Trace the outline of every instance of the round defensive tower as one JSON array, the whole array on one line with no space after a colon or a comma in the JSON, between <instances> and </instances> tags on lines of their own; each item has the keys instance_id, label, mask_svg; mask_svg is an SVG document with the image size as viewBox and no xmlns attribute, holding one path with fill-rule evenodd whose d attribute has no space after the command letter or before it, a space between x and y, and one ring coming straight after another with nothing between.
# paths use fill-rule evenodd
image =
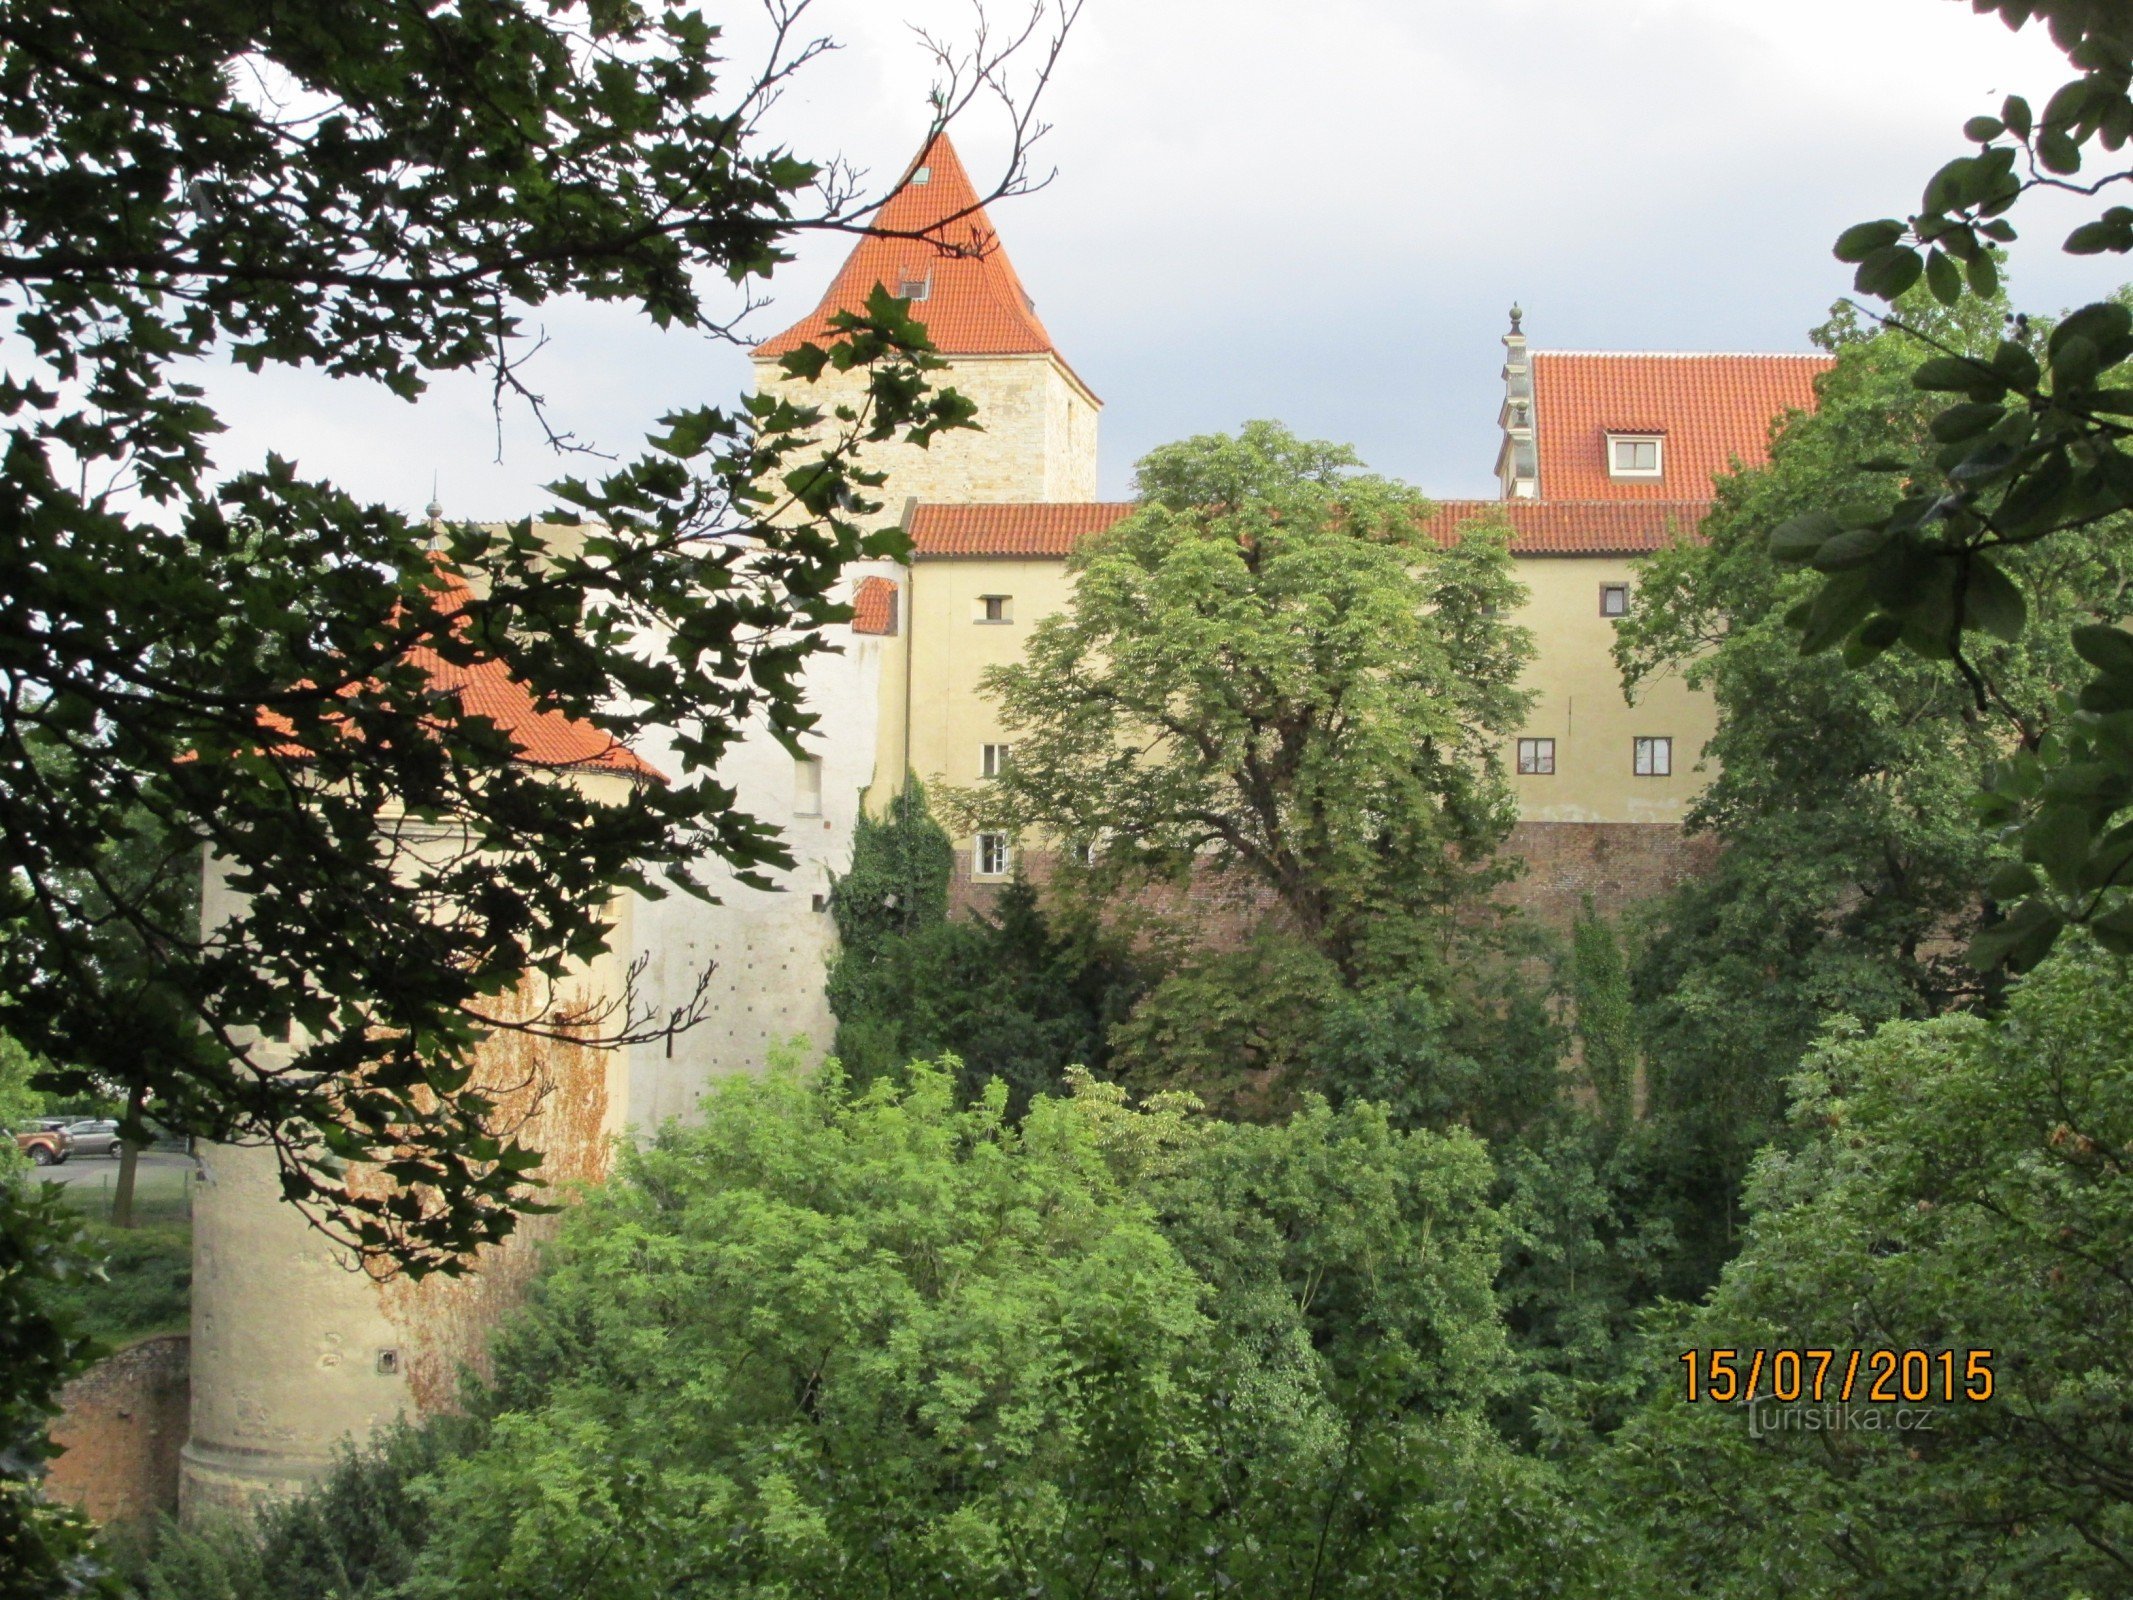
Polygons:
<instances>
[{"instance_id":1,"label":"round defensive tower","mask_svg":"<svg viewBox=\"0 0 2133 1600\"><path fill-rule=\"evenodd\" d=\"M465 1276L411 1279L365 1265L284 1202L271 1149L207 1145L195 1176L190 1429L179 1467L181 1515L216 1509L244 1510L295 1491L324 1472L343 1441L360 1442L397 1417L450 1407L463 1366L482 1366L488 1332L522 1293L555 1216L527 1217L504 1245L483 1250ZM505 1021L540 1025L539 1033L500 1027L478 1048L472 1081L498 1103L497 1125L544 1154L539 1176L551 1189L602 1177L629 1106L628 1051L596 1044L628 1012L633 940L627 899L611 907L608 954L575 967L562 983L528 982ZM479 702L513 738L523 760L605 801L620 802L632 786L661 776L608 735L538 707L493 661L460 667L436 661L429 669L443 691L479 690ZM202 923L220 926L243 908L211 860L203 885ZM441 826L425 834L404 820L393 829L397 849L461 849L460 838ZM261 1065L274 1065L276 1046L260 1047Z\"/></svg>"}]
</instances>

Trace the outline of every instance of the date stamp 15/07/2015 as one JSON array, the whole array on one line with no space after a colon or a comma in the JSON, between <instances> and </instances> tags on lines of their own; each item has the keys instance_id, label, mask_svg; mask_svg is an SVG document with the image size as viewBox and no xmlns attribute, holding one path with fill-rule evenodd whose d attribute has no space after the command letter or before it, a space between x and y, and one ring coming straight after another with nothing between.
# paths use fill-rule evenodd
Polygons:
<instances>
[{"instance_id":1,"label":"date stamp 15/07/2015","mask_svg":"<svg viewBox=\"0 0 2133 1600\"><path fill-rule=\"evenodd\" d=\"M1754 1403L1759 1401L1874 1404L1990 1401L1995 1390L1992 1349L1957 1350L1829 1348L1735 1349L1716 1347L1681 1352L1688 1402Z\"/></svg>"}]
</instances>

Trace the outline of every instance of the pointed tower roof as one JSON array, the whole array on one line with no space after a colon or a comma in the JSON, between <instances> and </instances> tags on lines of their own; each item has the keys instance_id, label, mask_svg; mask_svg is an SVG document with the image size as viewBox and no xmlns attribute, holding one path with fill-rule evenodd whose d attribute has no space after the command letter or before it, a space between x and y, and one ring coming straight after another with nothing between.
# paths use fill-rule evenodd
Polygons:
<instances>
[{"instance_id":1,"label":"pointed tower roof","mask_svg":"<svg viewBox=\"0 0 2133 1600\"><path fill-rule=\"evenodd\" d=\"M862 236L814 312L756 347L757 359L778 358L805 342L831 338L828 319L839 310L860 312L875 285L915 301L914 311L943 355L1051 354L1070 373L990 223L965 168L946 132L936 132L906 170L903 182L877 216L874 226L886 233L921 237Z\"/></svg>"}]
</instances>

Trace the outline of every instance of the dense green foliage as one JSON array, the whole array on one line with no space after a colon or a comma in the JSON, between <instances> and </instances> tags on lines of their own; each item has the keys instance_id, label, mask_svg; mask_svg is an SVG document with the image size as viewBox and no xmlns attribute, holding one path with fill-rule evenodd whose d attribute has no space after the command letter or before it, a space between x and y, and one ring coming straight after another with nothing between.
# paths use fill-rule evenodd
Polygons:
<instances>
[{"instance_id":1,"label":"dense green foliage","mask_svg":"<svg viewBox=\"0 0 2133 1600\"><path fill-rule=\"evenodd\" d=\"M403 1595L418 1556L431 1537L432 1521L421 1485L452 1453L476 1447L489 1435L486 1419L469 1416L436 1418L418 1428L400 1424L384 1429L362 1452L344 1451L314 1492L264 1508L256 1523L232 1518L204 1517L189 1527L166 1526L134 1589L140 1600L382 1600Z\"/></svg>"},{"instance_id":2,"label":"dense green foliage","mask_svg":"<svg viewBox=\"0 0 2133 1600\"><path fill-rule=\"evenodd\" d=\"M1928 1016L1989 998L1990 986L1963 958L1964 944L1998 914L1985 885L2008 854L1976 811L1977 788L2009 746L2004 724L1978 716L1965 687L1940 664L1898 651L1851 665L1829 654L1802 656L1785 614L1815 581L1771 560L1769 532L1803 510L1888 480L1859 474L1857 463L1874 457L1913 458L1928 450L1931 409L1909 382L1919 336L1898 330L1866 332L1842 314L1820 334L1836 356L1814 415L1792 417L1777 437L1768 466L1723 479L1701 543L1676 546L1646 563L1636 613L1620 625L1617 650L1631 684L1673 670L1714 696L1719 726L1707 752L1715 771L1689 818L1725 844L1714 871L1672 897L1647 933L1636 977L1654 1117L1673 1128L1698 1177L1693 1211L1706 1277L1734 1246L1732 1198L1753 1152L1783 1126L1784 1081L1828 1020ZM2024 628L1975 652L2014 716L2043 720L2086 670L2068 638L2073 625L2126 616L2133 551L2121 519L2003 557L2030 594ZM1948 345L1989 343L2000 316L1997 305L1948 313L1917 307L1925 335Z\"/></svg>"},{"instance_id":3,"label":"dense green foliage","mask_svg":"<svg viewBox=\"0 0 2133 1600\"><path fill-rule=\"evenodd\" d=\"M1859 463L1860 477L1769 531L1769 549L1782 561L1815 574L1786 615L1807 654L1841 648L1854 669L1897 647L1925 660L1950 663L1971 710L2014 746L1986 789L1990 811L2024 858L1991 882L2008 915L1976 938L1971 954L1982 967L2039 960L2065 926L2087 922L2111 948L2133 954L2133 646L2118 627L2059 614L2049 623L2082 658L2078 702L2041 708L2006 690L1992 642L2018 640L2037 625L2037 572L2061 554L2077 564L2084 534L2133 508L2133 308L2122 296L2079 307L2046 331L2023 319L1986 342L1938 338L1915 310L1926 299L1973 313L1997 307L2000 246L2017 237L2010 214L2027 193L2043 187L2094 199L2133 180L2133 11L2114 0L1972 0L2016 29L2041 21L2077 72L2037 111L2019 94L1963 128L1979 150L1949 161L1928 180L1915 215L1857 224L1836 241L1839 258L1858 263L1857 288L1892 304L1891 325L1919 327L1924 348L1910 353L1908 385L1931 404L1930 444ZM2110 204L2069 233L2063 248L2078 255L2133 252L2133 207Z\"/></svg>"},{"instance_id":4,"label":"dense green foliage","mask_svg":"<svg viewBox=\"0 0 2133 1600\"><path fill-rule=\"evenodd\" d=\"M914 779L891 803L882 819L863 817L855 833L852 864L831 893L841 946L828 975L827 994L839 1022L833 1050L849 1080L863 1084L894 1073L911 1060L954 1056L964 1097L976 1098L995 1077L1006 1084L1016 1116L1036 1093L1058 1092L1071 1065L1102 1071L1111 1057L1110 1029L1132 1005L1140 979L1117 941L1090 927L1079 933L1062 931L1044 912L1031 885L1018 879L1000 891L989 914L949 920L946 903L954 850Z\"/></svg>"},{"instance_id":5,"label":"dense green foliage","mask_svg":"<svg viewBox=\"0 0 2133 1600\"><path fill-rule=\"evenodd\" d=\"M93 1270L74 1214L57 1185L34 1184L14 1170L0 1170L0 1350L7 1358L0 1361L0 1598L30 1600L95 1585L100 1567L90 1542L94 1527L74 1509L44 1502L37 1489L51 1451L47 1431L60 1385L82 1365L94 1348L85 1333L52 1304L55 1296Z\"/></svg>"},{"instance_id":6,"label":"dense green foliage","mask_svg":"<svg viewBox=\"0 0 2133 1600\"><path fill-rule=\"evenodd\" d=\"M481 1440L441 1462L417 1496L422 1542L403 1585L353 1593L467 1597L850 1596L1570 1595L1602 1592L1596 1536L1562 1505L1548 1473L1492 1439L1480 1413L1514 1376L1491 1306L1499 1223L1485 1200L1489 1162L1471 1136L1396 1133L1374 1109L1311 1107L1280 1128L1212 1123L1173 1100L1138 1108L1088 1078L1010 1122L1003 1087L960 1109L948 1068L920 1066L853 1097L834 1078L730 1083L707 1101L702 1128L669 1131L573 1213L529 1310L501 1343ZM197 1548L165 1558L151 1595L195 1600ZM359 1515L347 1476L312 1500L311 1523L346 1526ZM223 1593L265 1593L247 1576Z\"/></svg>"},{"instance_id":7,"label":"dense green foliage","mask_svg":"<svg viewBox=\"0 0 2133 1600\"><path fill-rule=\"evenodd\" d=\"M142 1337L189 1331L192 1271L191 1227L187 1220L156 1217L123 1228L92 1220L82 1226L81 1242L97 1270L54 1285L42 1297L54 1313L107 1351Z\"/></svg>"},{"instance_id":8,"label":"dense green foliage","mask_svg":"<svg viewBox=\"0 0 2133 1600\"><path fill-rule=\"evenodd\" d=\"M2122 961L2073 948L2018 988L2001 1019L1958 1016L1843 1033L1815 1053L1797 1088L1798 1148L1765 1154L1750 1185L1747 1239L1710 1300L1653 1338L1655 1371L1689 1348L1955 1349L1961 1376L1970 1350L1991 1351L1992 1399L1906 1407L1866 1404L1864 1380L1841 1421L1807 1432L1799 1416L1820 1406L1740 1405L1686 1404L1680 1368L1594 1467L1594 1480L1644 1536L1644 1554L1671 1593L1752 1597L1979 1597L2124 1594L2133 1564L2133 1435L2127 1428L2133 1352L2133 1174L2133 989Z\"/></svg>"}]
</instances>

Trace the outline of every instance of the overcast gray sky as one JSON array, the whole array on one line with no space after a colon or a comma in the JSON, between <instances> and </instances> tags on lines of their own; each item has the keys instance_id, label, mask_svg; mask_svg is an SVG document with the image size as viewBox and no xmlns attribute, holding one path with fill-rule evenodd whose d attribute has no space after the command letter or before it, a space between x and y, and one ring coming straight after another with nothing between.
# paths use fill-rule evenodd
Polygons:
<instances>
[{"instance_id":1,"label":"overcast gray sky","mask_svg":"<svg viewBox=\"0 0 2133 1600\"><path fill-rule=\"evenodd\" d=\"M1960 124L2016 90L2040 104L2067 69L2037 29L2020 36L1945 0L1088 0L1045 103L1048 188L994 208L994 222L1062 351L1104 400L1102 493L1125 496L1134 459L1155 444L1265 416L1357 447L1370 464L1443 497L1490 495L1504 310L1517 298L1536 348L1796 350L1849 283L1828 244L1849 221L1908 212L1930 171L1962 148ZM501 464L485 386L475 379L440 384L415 405L314 375L223 373L210 386L230 425L216 458L233 471L276 449L359 494L413 512L437 476L448 515L516 518L547 506L540 484L599 463L559 463L524 419L506 414ZM968 32L968 0L817 0L812 18L846 47L812 66L777 112L777 133L802 154L838 152L892 181L923 132L931 67L907 27ZM610 309L563 305L540 315L551 338L531 377L564 425L611 450L631 451L663 408L733 399L748 381L740 354L691 335L660 334ZM2056 254L2074 211L2030 201L2012 272L2018 302L2049 311L2113 287L2123 263ZM827 237L805 241L755 326L765 337L813 306L848 245ZM979 183L998 171L1005 128L981 108L954 135Z\"/></svg>"}]
</instances>

